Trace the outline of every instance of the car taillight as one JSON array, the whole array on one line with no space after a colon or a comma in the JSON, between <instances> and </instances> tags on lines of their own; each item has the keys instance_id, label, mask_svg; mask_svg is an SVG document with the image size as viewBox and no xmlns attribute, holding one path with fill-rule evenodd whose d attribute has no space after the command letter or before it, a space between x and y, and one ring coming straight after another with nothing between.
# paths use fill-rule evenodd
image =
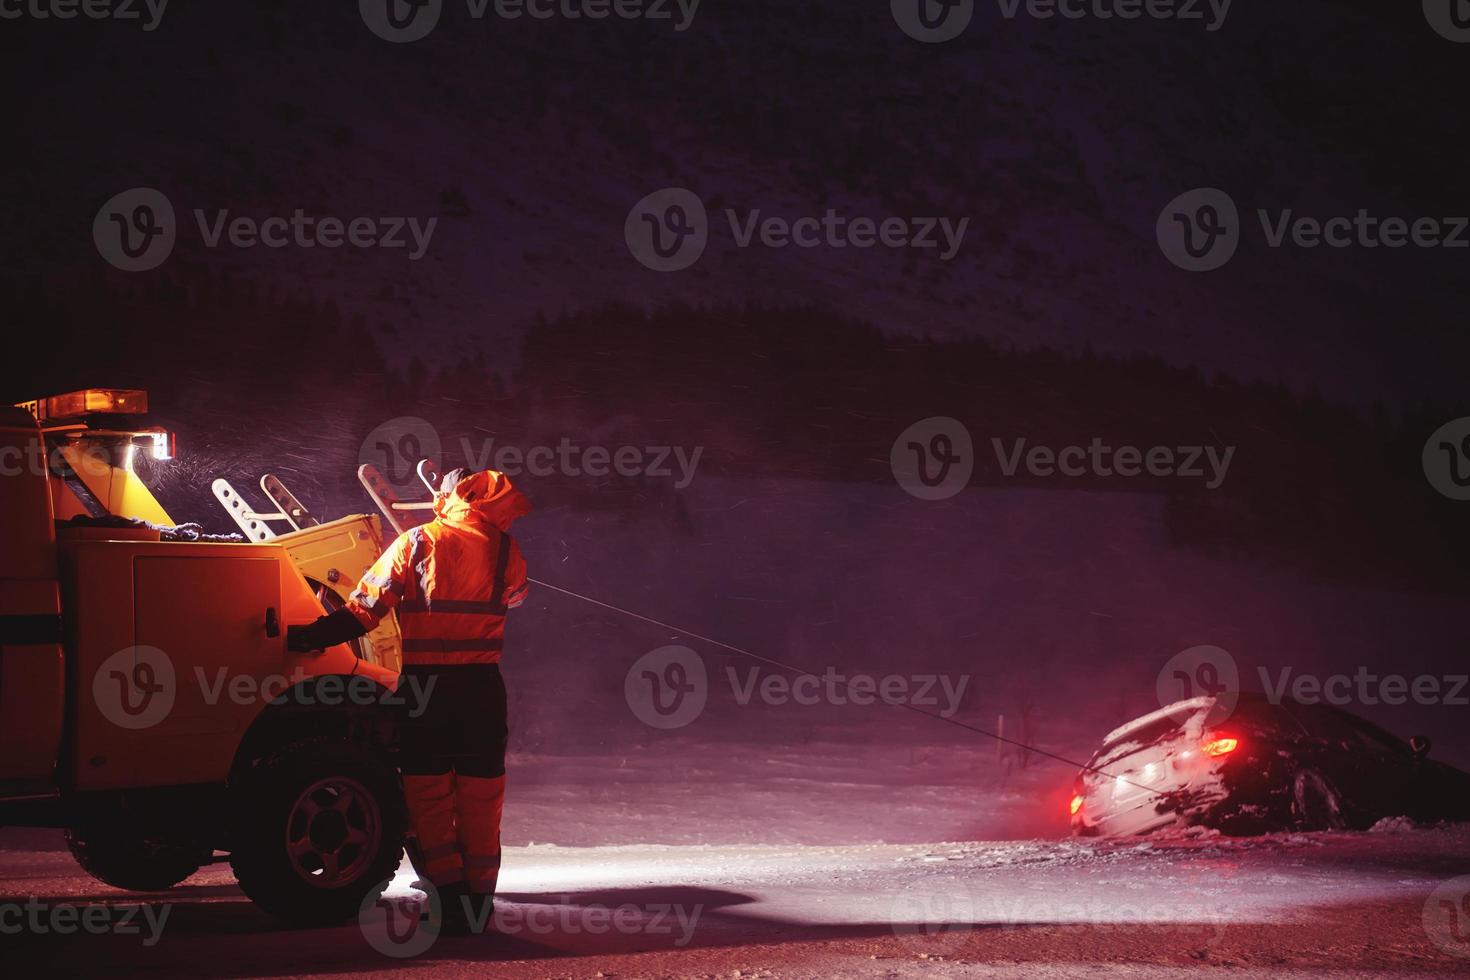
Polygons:
<instances>
[{"instance_id":1,"label":"car taillight","mask_svg":"<svg viewBox=\"0 0 1470 980\"><path fill-rule=\"evenodd\" d=\"M1210 757L1220 757L1232 753L1238 748L1239 742L1235 737L1219 737L1206 742L1202 747L1204 754Z\"/></svg>"},{"instance_id":2,"label":"car taillight","mask_svg":"<svg viewBox=\"0 0 1470 980\"><path fill-rule=\"evenodd\" d=\"M1082 795L1074 795L1070 802L1069 806L1070 814L1074 816L1079 812L1083 805L1084 799Z\"/></svg>"}]
</instances>

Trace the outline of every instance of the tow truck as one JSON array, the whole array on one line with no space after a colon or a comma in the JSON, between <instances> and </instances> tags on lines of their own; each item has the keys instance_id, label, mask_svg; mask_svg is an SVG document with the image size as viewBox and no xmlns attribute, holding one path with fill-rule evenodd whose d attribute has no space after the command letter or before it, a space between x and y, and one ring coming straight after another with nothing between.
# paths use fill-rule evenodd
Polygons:
<instances>
[{"instance_id":1,"label":"tow truck","mask_svg":"<svg viewBox=\"0 0 1470 980\"><path fill-rule=\"evenodd\" d=\"M401 861L407 818L393 756L396 748L395 692L401 647L393 617L360 644L300 655L286 650L285 627L309 622L341 600L383 547L377 516L356 515L325 523L312 519L277 479L262 484L280 509L265 515L227 504L242 525L262 525L239 541L210 540L194 525L177 525L136 472L140 453L162 466L177 450L172 433L148 423L145 391L93 388L0 408L0 707L0 825L62 827L70 850L84 869L107 884L138 892L167 890L207 863L227 860L246 895L264 910L294 923L330 923L352 916L378 895ZM281 534L269 528L273 516L290 526Z\"/></svg>"}]
</instances>

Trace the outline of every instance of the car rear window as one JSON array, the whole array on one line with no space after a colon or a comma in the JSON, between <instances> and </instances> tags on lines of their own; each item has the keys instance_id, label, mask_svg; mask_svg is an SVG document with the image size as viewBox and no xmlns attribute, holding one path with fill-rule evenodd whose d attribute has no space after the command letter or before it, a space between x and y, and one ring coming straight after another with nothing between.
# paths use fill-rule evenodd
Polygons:
<instances>
[{"instance_id":1,"label":"car rear window","mask_svg":"<svg viewBox=\"0 0 1470 980\"><path fill-rule=\"evenodd\" d=\"M1166 716L1123 736L1105 743L1103 750L1106 751L1120 745L1132 743L1150 744L1180 729L1180 724L1172 717Z\"/></svg>"}]
</instances>

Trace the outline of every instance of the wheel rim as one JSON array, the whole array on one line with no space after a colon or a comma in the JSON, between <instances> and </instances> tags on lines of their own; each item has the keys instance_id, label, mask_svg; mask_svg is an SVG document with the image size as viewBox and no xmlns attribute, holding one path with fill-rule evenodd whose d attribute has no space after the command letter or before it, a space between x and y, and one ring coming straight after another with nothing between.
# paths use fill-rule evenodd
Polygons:
<instances>
[{"instance_id":1,"label":"wheel rim","mask_svg":"<svg viewBox=\"0 0 1470 980\"><path fill-rule=\"evenodd\" d=\"M1340 820L1334 795L1322 777L1313 771L1298 773L1295 783L1295 795L1299 819L1310 829L1333 829L1339 825Z\"/></svg>"},{"instance_id":2,"label":"wheel rim","mask_svg":"<svg viewBox=\"0 0 1470 980\"><path fill-rule=\"evenodd\" d=\"M300 794L290 810L286 825L286 847L293 868L300 877L313 886L324 889L337 888L355 881L371 863L381 840L381 821L376 800L361 783L348 777L335 776L318 780Z\"/></svg>"}]
</instances>

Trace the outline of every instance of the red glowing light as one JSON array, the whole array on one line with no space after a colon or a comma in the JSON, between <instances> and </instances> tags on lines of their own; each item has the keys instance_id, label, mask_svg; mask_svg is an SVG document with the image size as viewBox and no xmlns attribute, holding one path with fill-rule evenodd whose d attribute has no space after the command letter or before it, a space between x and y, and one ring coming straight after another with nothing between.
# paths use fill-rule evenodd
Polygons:
<instances>
[{"instance_id":1,"label":"red glowing light","mask_svg":"<svg viewBox=\"0 0 1470 980\"><path fill-rule=\"evenodd\" d=\"M1238 747L1239 743L1237 739L1232 737L1220 737L1207 742L1202 747L1202 751L1209 757L1220 757L1235 751Z\"/></svg>"}]
</instances>

